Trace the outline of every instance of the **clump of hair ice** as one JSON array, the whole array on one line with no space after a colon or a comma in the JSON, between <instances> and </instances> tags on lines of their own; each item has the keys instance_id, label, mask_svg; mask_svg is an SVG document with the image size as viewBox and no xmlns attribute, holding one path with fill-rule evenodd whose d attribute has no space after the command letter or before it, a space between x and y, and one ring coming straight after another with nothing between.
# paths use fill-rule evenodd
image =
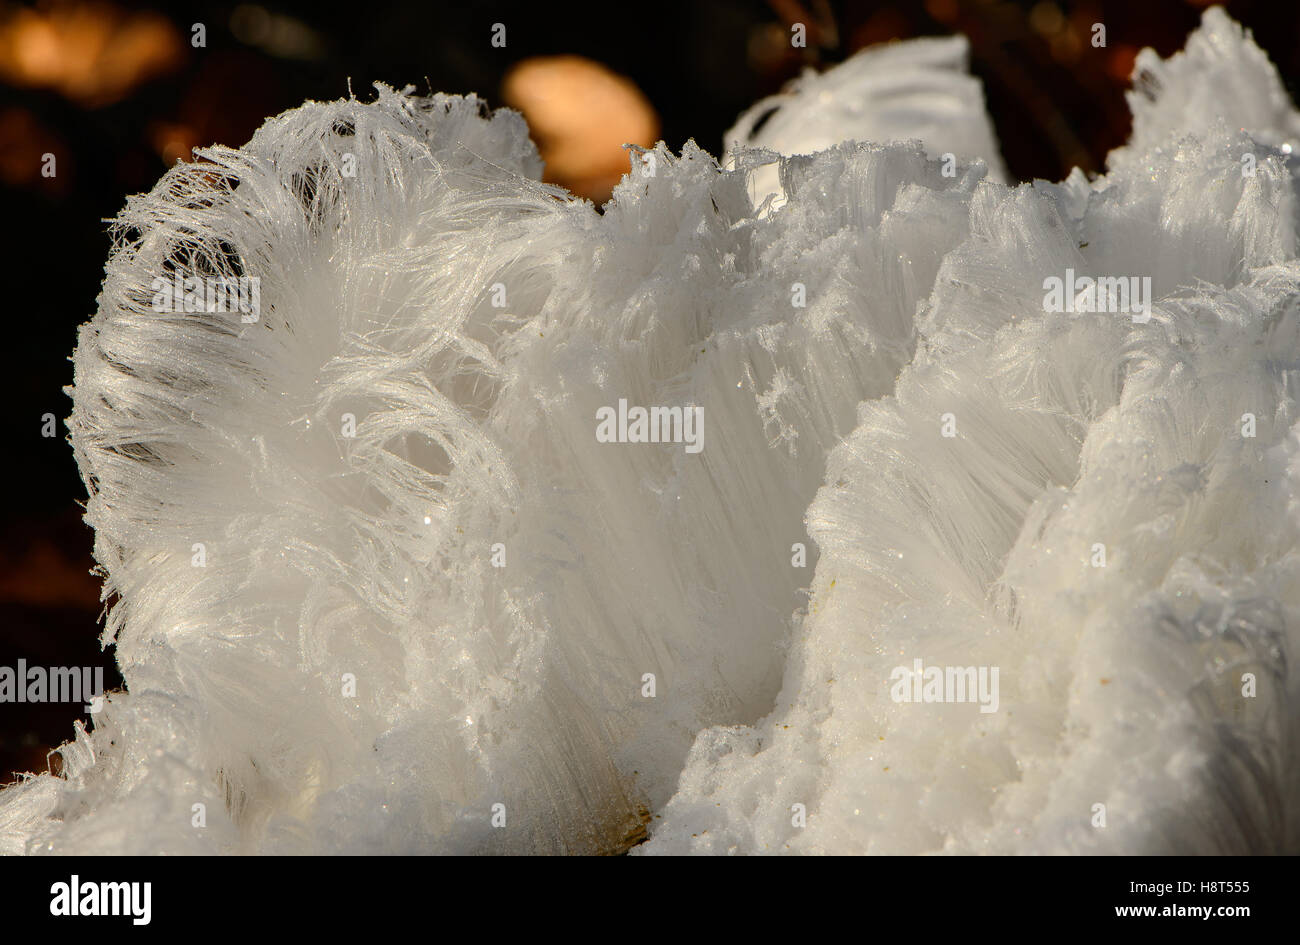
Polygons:
<instances>
[{"instance_id":1,"label":"clump of hair ice","mask_svg":"<svg viewBox=\"0 0 1300 945\"><path fill-rule=\"evenodd\" d=\"M0 851L37 853L619 852L648 834L636 853L1232 853L1300 851L1300 684L1288 668L1300 640L1299 270L1295 192L1300 122L1266 57L1221 10L1211 9L1180 55L1138 57L1133 136L1098 178L1006 185L961 39L869 50L824 77L812 77L737 125L722 166L693 144L638 157L603 213L546 184L522 118L466 97L379 90L376 102L311 103L268 122L243 149L208 148L121 211L98 309L78 338L70 426L110 608L105 629L128 685L61 749L61 774L31 777L0 791ZM1044 309L1044 281L1067 273L1150 279L1150 316ZM699 408L703 444L599 442L596 412L620 403ZM154 284L173 276L260 280L259 313L159 311ZM996 669L995 704L899 700L898 667Z\"/></svg>"}]
</instances>

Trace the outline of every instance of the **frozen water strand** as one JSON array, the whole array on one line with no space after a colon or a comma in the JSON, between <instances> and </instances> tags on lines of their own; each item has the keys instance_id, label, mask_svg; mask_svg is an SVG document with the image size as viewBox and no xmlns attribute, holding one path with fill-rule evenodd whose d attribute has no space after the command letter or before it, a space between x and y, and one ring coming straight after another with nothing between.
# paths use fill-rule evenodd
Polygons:
<instances>
[{"instance_id":1,"label":"frozen water strand","mask_svg":"<svg viewBox=\"0 0 1300 945\"><path fill-rule=\"evenodd\" d=\"M1202 75L1175 64L1162 73L1161 100L1135 122L1143 162L1115 159L1107 179L1008 190L985 183L970 202L969 237L945 259L920 327L917 358L903 371L893 395L862 405L859 427L837 447L807 521L821 552L808 615L797 633L777 709L755 727L713 728L698 737L677 792L642 852L1037 853L1275 853L1297 848L1297 685L1289 669L1300 619L1295 497L1298 471L1294 355L1300 342L1300 269L1295 260L1294 183L1285 152L1239 131L1232 103L1255 95L1194 95ZM1045 313L1044 279L1066 272L1149 275L1156 300L1148 323L1112 313ZM1001 685L995 712L974 703L902 701L894 673L925 666L997 668ZM1258 50L1216 10L1186 54L1258 64ZM1233 84L1257 80L1265 101L1276 75L1242 67ZM1290 109L1265 116L1270 129L1294 125ZM1258 157L1254 175L1241 173L1243 150Z\"/></svg>"}]
</instances>

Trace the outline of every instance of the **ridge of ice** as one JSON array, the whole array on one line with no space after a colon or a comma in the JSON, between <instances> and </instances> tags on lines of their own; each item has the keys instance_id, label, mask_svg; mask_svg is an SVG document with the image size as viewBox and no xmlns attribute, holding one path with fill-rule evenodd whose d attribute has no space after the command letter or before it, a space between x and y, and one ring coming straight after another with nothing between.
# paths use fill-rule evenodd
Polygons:
<instances>
[{"instance_id":1,"label":"ridge of ice","mask_svg":"<svg viewBox=\"0 0 1300 945\"><path fill-rule=\"evenodd\" d=\"M1156 104L1135 104L1135 140L1101 179L1005 186L971 163L947 178L924 144L838 143L815 154L776 159L785 206L759 213L750 193L772 154L740 149L728 171L691 143L675 156L662 145L620 184L604 214L546 185L520 116L462 97L380 90L377 102L310 103L268 122L243 149L209 148L122 211L96 317L80 330L70 426L111 607L106 627L128 685L62 750L63 776L41 775L0 791L0 851L39 853L544 852L620 850L652 811L647 852L1262 852L1300 849L1296 676L1288 670L1300 628L1297 390L1300 310L1294 165L1282 147L1298 120L1251 39L1213 9L1182 60L1138 59L1162 84ZM192 274L261 276L261 320L248 326L222 313L157 313L150 280L173 267ZM890 670L913 660L1000 668L1000 707L900 704L889 698ZM595 411L618 402L701 406L706 449L596 442ZM1043 280L1069 270L1152 278L1153 317L1043 312ZM913 46L927 65L958 46ZM807 568L791 567L792 544L807 544ZM1241 698L1243 672L1256 674L1258 696ZM1106 568L1088 565L1096 542L1109 550ZM1223 75L1205 86L1199 56Z\"/></svg>"}]
</instances>

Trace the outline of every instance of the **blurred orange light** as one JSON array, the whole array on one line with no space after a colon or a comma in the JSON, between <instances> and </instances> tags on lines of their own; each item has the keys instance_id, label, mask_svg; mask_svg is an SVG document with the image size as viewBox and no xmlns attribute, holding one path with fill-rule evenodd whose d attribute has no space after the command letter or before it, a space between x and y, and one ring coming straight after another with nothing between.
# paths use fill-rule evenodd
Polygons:
<instances>
[{"instance_id":1,"label":"blurred orange light","mask_svg":"<svg viewBox=\"0 0 1300 945\"><path fill-rule=\"evenodd\" d=\"M19 87L51 88L89 108L118 101L138 84L174 68L180 63L184 47L176 30L166 18L154 12L129 12L103 2L56 2L34 9L25 7L13 8L0 20L0 80Z\"/></svg>"},{"instance_id":2,"label":"blurred orange light","mask_svg":"<svg viewBox=\"0 0 1300 945\"><path fill-rule=\"evenodd\" d=\"M659 136L659 122L653 107L635 84L598 63L575 55L529 58L515 65L503 80L503 101L524 113L546 166L545 179L568 188L571 192L599 202L605 200L630 165L624 143L651 148Z\"/></svg>"},{"instance_id":3,"label":"blurred orange light","mask_svg":"<svg viewBox=\"0 0 1300 945\"><path fill-rule=\"evenodd\" d=\"M45 188L58 192L64 191L72 169L71 158L62 142L50 131L40 124L34 115L26 109L10 107L0 110L0 181L10 186L19 187L38 182ZM46 154L55 155L58 173L45 178L41 172Z\"/></svg>"},{"instance_id":4,"label":"blurred orange light","mask_svg":"<svg viewBox=\"0 0 1300 945\"><path fill-rule=\"evenodd\" d=\"M198 136L195 129L183 124L164 122L155 122L150 127L149 132L151 143L166 165L170 166L179 161L189 161L193 159L192 150L199 145Z\"/></svg>"}]
</instances>

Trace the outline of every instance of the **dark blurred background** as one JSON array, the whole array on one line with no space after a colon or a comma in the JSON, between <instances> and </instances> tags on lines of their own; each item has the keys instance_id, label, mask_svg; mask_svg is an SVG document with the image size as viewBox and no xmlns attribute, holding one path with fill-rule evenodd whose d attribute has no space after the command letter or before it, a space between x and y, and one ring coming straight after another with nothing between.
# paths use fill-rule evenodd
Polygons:
<instances>
[{"instance_id":1,"label":"dark blurred background","mask_svg":"<svg viewBox=\"0 0 1300 945\"><path fill-rule=\"evenodd\" d=\"M63 425L76 327L92 315L109 245L103 220L119 211L126 195L150 189L167 166L204 144L242 145L265 119L309 99L330 100L354 93L366 100L375 81L427 91L476 92L494 106L509 103L524 110L548 165L548 178L600 203L627 164L623 141L649 145L661 137L676 150L690 137L715 155L738 112L809 67L828 67L867 45L903 38L964 32L972 42L972 71L982 79L1007 166L1014 177L1060 179L1074 166L1100 172L1107 152L1127 138L1129 121L1123 96L1137 51L1147 45L1166 56L1181 48L1207 3L1184 0L1112 0L1013 2L994 0L769 0L697 0L589 5L412 2L320 3L144 3L53 0L32 4L0 4L0 191L5 220L3 270L15 285L7 315L15 360L3 374L18 443L7 459L17 491L0 509L0 665L104 666L108 688L120 686L111 649L99 648L103 608L91 558L92 533L81 521L83 492ZM0 784L19 771L45 771L48 752L70 736L81 705L0 704ZM1300 67L1300 3L1244 0L1224 4L1273 59L1294 99ZM792 48L789 26L807 24L807 48ZM1105 23L1107 47L1091 48L1091 25ZM506 24L505 47L492 45L494 23ZM41 435L47 413L59 419L56 436Z\"/></svg>"}]
</instances>

